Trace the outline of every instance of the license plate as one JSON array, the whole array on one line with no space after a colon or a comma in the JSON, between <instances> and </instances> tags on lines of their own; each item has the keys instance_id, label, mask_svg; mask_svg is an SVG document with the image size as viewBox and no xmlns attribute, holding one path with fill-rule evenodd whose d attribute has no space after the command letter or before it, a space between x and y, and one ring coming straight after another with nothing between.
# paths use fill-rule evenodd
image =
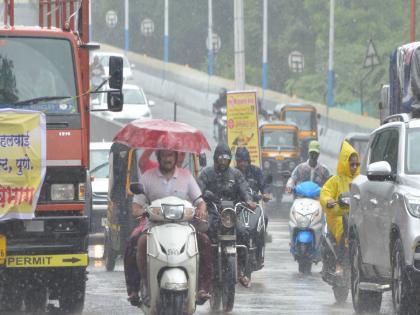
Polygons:
<instances>
[{"instance_id":1,"label":"license plate","mask_svg":"<svg viewBox=\"0 0 420 315\"><path fill-rule=\"evenodd\" d=\"M0 265L5 265L6 261L6 236L0 234Z\"/></svg>"},{"instance_id":2,"label":"license plate","mask_svg":"<svg viewBox=\"0 0 420 315\"><path fill-rule=\"evenodd\" d=\"M101 219L101 224L103 227L107 226L107 218L106 217Z\"/></svg>"},{"instance_id":3,"label":"license plate","mask_svg":"<svg viewBox=\"0 0 420 315\"><path fill-rule=\"evenodd\" d=\"M28 232L44 232L44 221L24 221L25 230Z\"/></svg>"}]
</instances>

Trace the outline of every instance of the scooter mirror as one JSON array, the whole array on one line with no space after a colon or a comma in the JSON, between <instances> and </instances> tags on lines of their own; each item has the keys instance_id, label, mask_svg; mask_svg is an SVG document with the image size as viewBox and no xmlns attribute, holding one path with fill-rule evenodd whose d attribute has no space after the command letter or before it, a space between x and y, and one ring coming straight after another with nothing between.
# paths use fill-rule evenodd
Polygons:
<instances>
[{"instance_id":1,"label":"scooter mirror","mask_svg":"<svg viewBox=\"0 0 420 315\"><path fill-rule=\"evenodd\" d=\"M199 155L199 164L201 167L205 167L207 164L206 156L205 153L203 153Z\"/></svg>"}]
</instances>

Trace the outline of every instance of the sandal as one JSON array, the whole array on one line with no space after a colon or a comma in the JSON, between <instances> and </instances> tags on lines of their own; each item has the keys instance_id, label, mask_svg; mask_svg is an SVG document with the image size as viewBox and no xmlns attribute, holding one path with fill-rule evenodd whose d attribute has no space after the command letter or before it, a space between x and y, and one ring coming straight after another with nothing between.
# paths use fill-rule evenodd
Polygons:
<instances>
[{"instance_id":1,"label":"sandal","mask_svg":"<svg viewBox=\"0 0 420 315\"><path fill-rule=\"evenodd\" d=\"M249 288L251 287L251 280L246 276L241 276L240 278L239 276L239 281L244 287Z\"/></svg>"},{"instance_id":2,"label":"sandal","mask_svg":"<svg viewBox=\"0 0 420 315\"><path fill-rule=\"evenodd\" d=\"M210 294L204 290L199 290L197 294L196 304L199 305L203 305L209 298L210 300Z\"/></svg>"},{"instance_id":3,"label":"sandal","mask_svg":"<svg viewBox=\"0 0 420 315\"><path fill-rule=\"evenodd\" d=\"M132 295L131 293L127 299L133 307L134 306L138 307L142 304L139 297L137 293L132 293Z\"/></svg>"}]
</instances>

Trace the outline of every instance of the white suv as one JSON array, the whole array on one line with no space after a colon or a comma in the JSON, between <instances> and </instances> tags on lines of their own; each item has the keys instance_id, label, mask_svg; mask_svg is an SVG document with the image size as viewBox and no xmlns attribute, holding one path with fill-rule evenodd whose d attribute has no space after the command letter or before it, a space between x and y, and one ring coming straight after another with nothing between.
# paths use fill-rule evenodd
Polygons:
<instances>
[{"instance_id":1,"label":"white suv","mask_svg":"<svg viewBox=\"0 0 420 315\"><path fill-rule=\"evenodd\" d=\"M385 119L384 124L371 133L368 150L359 176L355 178L351 185L351 198L349 222L349 235L351 270L351 289L354 309L358 312L376 312L380 309L383 291L392 290L393 305L396 314L418 314L420 310L420 301L418 297L420 278L420 119L413 119L407 114L397 114Z\"/></svg>"}]
</instances>

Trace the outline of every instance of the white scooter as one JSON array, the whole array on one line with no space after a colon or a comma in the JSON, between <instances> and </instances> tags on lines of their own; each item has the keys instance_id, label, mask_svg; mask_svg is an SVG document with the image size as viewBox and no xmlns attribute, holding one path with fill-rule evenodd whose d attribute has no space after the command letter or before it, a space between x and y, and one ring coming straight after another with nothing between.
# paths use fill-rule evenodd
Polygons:
<instances>
[{"instance_id":1,"label":"white scooter","mask_svg":"<svg viewBox=\"0 0 420 315\"><path fill-rule=\"evenodd\" d=\"M294 191L295 195L294 201L290 210L289 221L290 243L290 251L294 258L298 263L299 272L306 274L311 273L312 263L317 263L321 260L320 251L320 238L322 230L322 219L323 215L322 208L319 201L319 196L320 188L315 182L302 182L296 186Z\"/></svg>"},{"instance_id":2,"label":"white scooter","mask_svg":"<svg viewBox=\"0 0 420 315\"><path fill-rule=\"evenodd\" d=\"M198 275L198 267L199 255L195 228L189 223L195 215L195 209L190 202L174 197L168 197L153 201L146 211L153 226L147 230L147 275L148 282L145 286L143 282L147 278L142 276L141 295L143 302L141 307L145 314L174 315L192 314L195 312Z\"/></svg>"}]
</instances>

